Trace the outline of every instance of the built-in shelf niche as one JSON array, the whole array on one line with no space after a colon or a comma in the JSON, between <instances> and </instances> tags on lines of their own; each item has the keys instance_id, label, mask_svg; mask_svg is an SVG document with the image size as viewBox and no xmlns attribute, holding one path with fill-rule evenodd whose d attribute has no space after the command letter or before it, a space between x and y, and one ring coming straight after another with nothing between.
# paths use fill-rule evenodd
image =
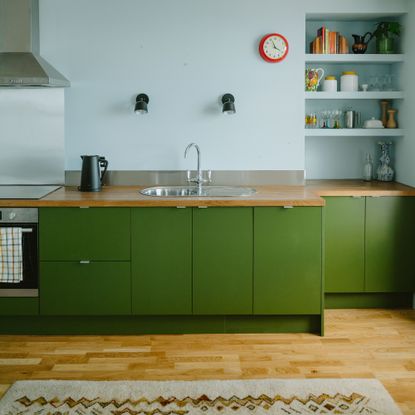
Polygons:
<instances>
[{"instance_id":1,"label":"built-in shelf niche","mask_svg":"<svg viewBox=\"0 0 415 415\"><path fill-rule=\"evenodd\" d=\"M380 119L380 100L390 100L394 108L398 110L397 119L399 129L365 129L361 128L349 129L327 129L317 128L304 130L306 142L306 170L307 178L361 178L365 152L371 152L377 164L378 152L377 142L386 140L393 141L405 139L405 126L400 116L405 103L405 88L401 81L405 58L402 39L398 43L397 53L389 55L376 54L376 42L373 38L366 53L361 55L353 54L351 48L353 41L352 34L362 34L374 31L376 22L387 20L402 21L405 15L401 13L315 13L306 14L306 30L304 64L305 68L324 68L325 76L334 75L338 81L338 89L340 89L340 77L343 71L355 70L359 76L359 84L369 84L375 75L381 77L387 74L392 74L392 84L384 91L333 92L327 93L320 90L316 92L305 92L305 114L318 113L325 109L353 109L361 113L362 121L374 117ZM325 26L330 30L339 32L349 40L350 54L310 54L309 45L316 35L318 28Z\"/></svg>"}]
</instances>

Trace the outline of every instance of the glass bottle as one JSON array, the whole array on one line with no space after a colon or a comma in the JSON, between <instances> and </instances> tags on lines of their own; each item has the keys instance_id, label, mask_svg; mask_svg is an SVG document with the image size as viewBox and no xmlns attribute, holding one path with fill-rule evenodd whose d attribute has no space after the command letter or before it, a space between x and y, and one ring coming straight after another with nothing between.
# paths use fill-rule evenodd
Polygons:
<instances>
[{"instance_id":1,"label":"glass bottle","mask_svg":"<svg viewBox=\"0 0 415 415\"><path fill-rule=\"evenodd\" d=\"M372 181L373 177L373 161L372 156L370 153L366 153L365 164L364 163L363 174L363 180L366 181Z\"/></svg>"}]
</instances>

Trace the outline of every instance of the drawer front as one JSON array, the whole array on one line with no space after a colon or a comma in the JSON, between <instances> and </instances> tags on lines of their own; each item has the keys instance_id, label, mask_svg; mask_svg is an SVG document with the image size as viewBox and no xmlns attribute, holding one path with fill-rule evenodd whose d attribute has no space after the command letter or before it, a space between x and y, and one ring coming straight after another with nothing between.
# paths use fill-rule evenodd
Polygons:
<instances>
[{"instance_id":1,"label":"drawer front","mask_svg":"<svg viewBox=\"0 0 415 415\"><path fill-rule=\"evenodd\" d=\"M128 261L130 257L130 208L108 208L40 208L40 224L39 229L40 251L40 259L46 261L74 261L83 260Z\"/></svg>"},{"instance_id":2,"label":"drawer front","mask_svg":"<svg viewBox=\"0 0 415 415\"><path fill-rule=\"evenodd\" d=\"M78 262L41 262L40 269L40 314L45 315L124 315L131 314L131 287L130 262L101 262L82 264Z\"/></svg>"}]
</instances>

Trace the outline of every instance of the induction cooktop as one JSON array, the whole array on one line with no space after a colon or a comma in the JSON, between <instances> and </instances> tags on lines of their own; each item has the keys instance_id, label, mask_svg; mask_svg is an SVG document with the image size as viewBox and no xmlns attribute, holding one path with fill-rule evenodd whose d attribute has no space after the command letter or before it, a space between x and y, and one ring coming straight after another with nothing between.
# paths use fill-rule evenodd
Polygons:
<instances>
[{"instance_id":1,"label":"induction cooktop","mask_svg":"<svg viewBox=\"0 0 415 415\"><path fill-rule=\"evenodd\" d=\"M42 185L0 185L0 199L29 199L36 200L40 199L44 197L50 193L55 191L62 186Z\"/></svg>"}]
</instances>

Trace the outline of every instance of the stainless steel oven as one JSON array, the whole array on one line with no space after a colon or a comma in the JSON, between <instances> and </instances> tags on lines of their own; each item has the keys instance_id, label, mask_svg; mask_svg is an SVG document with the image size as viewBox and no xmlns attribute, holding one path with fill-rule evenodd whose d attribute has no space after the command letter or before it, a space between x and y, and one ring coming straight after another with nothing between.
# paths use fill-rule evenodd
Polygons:
<instances>
[{"instance_id":1,"label":"stainless steel oven","mask_svg":"<svg viewBox=\"0 0 415 415\"><path fill-rule=\"evenodd\" d=\"M5 283L0 281L0 297L38 297L39 277L38 240L38 208L0 208L0 227L17 227L22 229L22 250L23 272L23 278L21 282L15 283Z\"/></svg>"}]
</instances>

